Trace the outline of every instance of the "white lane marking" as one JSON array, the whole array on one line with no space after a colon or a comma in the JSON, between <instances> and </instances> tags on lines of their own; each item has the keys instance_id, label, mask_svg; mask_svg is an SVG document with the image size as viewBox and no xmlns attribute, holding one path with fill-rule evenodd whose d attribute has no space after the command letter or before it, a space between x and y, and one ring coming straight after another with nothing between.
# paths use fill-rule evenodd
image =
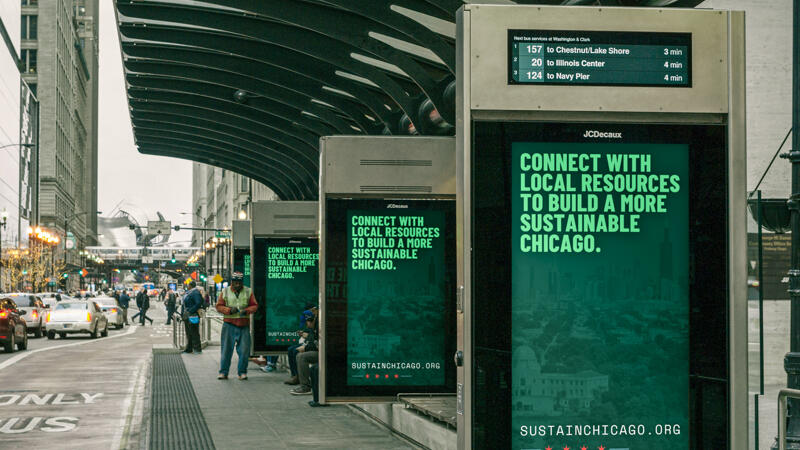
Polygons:
<instances>
[{"instance_id":1,"label":"white lane marking","mask_svg":"<svg viewBox=\"0 0 800 450\"><path fill-rule=\"evenodd\" d=\"M111 449L124 449L128 447L128 441L133 423L137 416L142 414L141 407L142 402L138 399L144 396L145 378L148 372L149 365L148 363L149 359L146 359L139 367L138 369L133 371L130 384L128 388L128 393L123 403L120 424L115 432Z\"/></svg>"},{"instance_id":2,"label":"white lane marking","mask_svg":"<svg viewBox=\"0 0 800 450\"><path fill-rule=\"evenodd\" d=\"M0 363L0 371L31 355L40 352L74 346L98 342L103 342L109 339L112 339L128 335L135 332L137 328L130 328L127 332L99 339L94 339L73 343L48 347L27 351L9 359L2 363Z\"/></svg>"}]
</instances>

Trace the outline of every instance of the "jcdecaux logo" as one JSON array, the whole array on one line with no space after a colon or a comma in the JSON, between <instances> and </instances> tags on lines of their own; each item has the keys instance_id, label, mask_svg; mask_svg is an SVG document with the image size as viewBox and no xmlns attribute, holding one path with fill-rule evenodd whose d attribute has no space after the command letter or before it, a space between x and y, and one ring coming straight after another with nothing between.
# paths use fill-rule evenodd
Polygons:
<instances>
[{"instance_id":1,"label":"jcdecaux logo","mask_svg":"<svg viewBox=\"0 0 800 450\"><path fill-rule=\"evenodd\" d=\"M622 139L622 132L606 132L595 130L586 130L583 135L584 138L597 138L618 139Z\"/></svg>"}]
</instances>

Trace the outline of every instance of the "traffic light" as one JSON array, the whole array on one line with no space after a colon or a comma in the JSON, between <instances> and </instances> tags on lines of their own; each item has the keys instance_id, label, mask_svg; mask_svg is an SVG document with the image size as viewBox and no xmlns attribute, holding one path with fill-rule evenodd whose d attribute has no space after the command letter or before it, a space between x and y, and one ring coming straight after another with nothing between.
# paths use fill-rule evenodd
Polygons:
<instances>
[{"instance_id":1,"label":"traffic light","mask_svg":"<svg viewBox=\"0 0 800 450\"><path fill-rule=\"evenodd\" d=\"M63 273L63 275L62 275L64 279L66 279L70 276L69 275L68 273Z\"/></svg>"},{"instance_id":2,"label":"traffic light","mask_svg":"<svg viewBox=\"0 0 800 450\"><path fill-rule=\"evenodd\" d=\"M176 253L172 252L171 257L171 263L174 264L176 263L176 259L175 254Z\"/></svg>"}]
</instances>

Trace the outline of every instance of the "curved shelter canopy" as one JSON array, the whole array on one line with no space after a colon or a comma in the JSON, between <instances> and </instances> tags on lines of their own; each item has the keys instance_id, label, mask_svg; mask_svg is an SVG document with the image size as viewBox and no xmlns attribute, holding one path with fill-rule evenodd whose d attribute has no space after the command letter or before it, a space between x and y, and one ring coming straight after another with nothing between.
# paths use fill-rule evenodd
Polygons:
<instances>
[{"instance_id":1,"label":"curved shelter canopy","mask_svg":"<svg viewBox=\"0 0 800 450\"><path fill-rule=\"evenodd\" d=\"M462 0L115 0L130 110L135 139L141 153L175 157L217 166L245 175L270 187L283 200L312 200L318 197L318 137L333 134L453 135L455 116L455 14ZM516 3L568 5L695 7L701 0L547 0Z\"/></svg>"}]
</instances>

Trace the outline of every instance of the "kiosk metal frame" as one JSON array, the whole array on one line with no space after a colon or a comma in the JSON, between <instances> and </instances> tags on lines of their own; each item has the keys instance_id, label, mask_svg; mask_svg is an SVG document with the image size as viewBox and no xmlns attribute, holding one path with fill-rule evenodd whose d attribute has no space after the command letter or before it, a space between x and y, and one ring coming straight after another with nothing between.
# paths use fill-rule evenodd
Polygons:
<instances>
[{"instance_id":1,"label":"kiosk metal frame","mask_svg":"<svg viewBox=\"0 0 800 450\"><path fill-rule=\"evenodd\" d=\"M464 252L459 253L458 270L460 296L459 307L459 352L463 352L463 366L458 367L458 449L473 449L473 405L472 387L476 380L473 371L473 345L472 240L471 152L475 121L636 124L721 125L725 127L727 158L727 285L718 287L727 291L728 361L728 443L719 443L720 448L745 449L748 444L746 258L745 44L743 12L707 10L641 8L561 7L470 4L461 8L457 14L457 95L458 245ZM508 30L554 30L692 33L692 73L690 87L524 85L508 83Z\"/></svg>"},{"instance_id":2,"label":"kiosk metal frame","mask_svg":"<svg viewBox=\"0 0 800 450\"><path fill-rule=\"evenodd\" d=\"M251 287L255 293L256 277L256 269L265 271L265 267L256 266L256 239L307 239L318 240L318 203L314 201L258 201L251 204L251 236L250 240L251 256ZM251 317L250 326L252 355L285 355L287 351L256 351L254 325L255 319Z\"/></svg>"},{"instance_id":3,"label":"kiosk metal frame","mask_svg":"<svg viewBox=\"0 0 800 450\"><path fill-rule=\"evenodd\" d=\"M320 248L319 271L320 300L319 399L320 403L389 402L396 400L394 396L332 396L327 386L326 349L326 265L325 251L326 233L326 203L327 199L424 200L455 200L456 185L455 138L449 137L338 136L320 137L320 187L319 214ZM405 391L413 391L413 387L404 387Z\"/></svg>"}]
</instances>

